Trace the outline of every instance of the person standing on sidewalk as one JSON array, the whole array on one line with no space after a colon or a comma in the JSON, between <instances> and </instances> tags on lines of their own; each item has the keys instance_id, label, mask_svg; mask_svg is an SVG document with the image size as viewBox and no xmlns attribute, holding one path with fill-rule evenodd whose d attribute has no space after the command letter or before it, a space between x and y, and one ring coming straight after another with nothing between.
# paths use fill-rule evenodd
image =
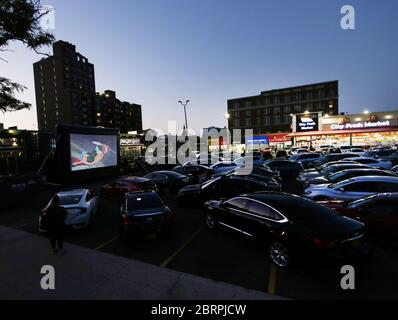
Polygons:
<instances>
[{"instance_id":1,"label":"person standing on sidewalk","mask_svg":"<svg viewBox=\"0 0 398 320\"><path fill-rule=\"evenodd\" d=\"M51 205L47 208L48 229L48 233L50 238L51 244L52 249L51 254L55 254L62 255L63 253L63 244L65 224L65 220L67 213L66 209L60 206L60 200L58 195L54 195Z\"/></svg>"}]
</instances>

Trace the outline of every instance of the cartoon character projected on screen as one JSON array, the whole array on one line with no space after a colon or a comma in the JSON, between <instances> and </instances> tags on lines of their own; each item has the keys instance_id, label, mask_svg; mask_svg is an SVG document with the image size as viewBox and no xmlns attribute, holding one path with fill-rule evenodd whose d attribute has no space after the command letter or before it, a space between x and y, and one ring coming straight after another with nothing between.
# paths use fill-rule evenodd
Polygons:
<instances>
[{"instance_id":1,"label":"cartoon character projected on screen","mask_svg":"<svg viewBox=\"0 0 398 320\"><path fill-rule=\"evenodd\" d=\"M84 150L81 153L79 158L73 157L72 158L72 166L79 166L83 165L92 166L102 161L105 155L110 151L110 147L107 145L96 141L92 141L92 142L95 146L95 147L92 151L88 151Z\"/></svg>"}]
</instances>

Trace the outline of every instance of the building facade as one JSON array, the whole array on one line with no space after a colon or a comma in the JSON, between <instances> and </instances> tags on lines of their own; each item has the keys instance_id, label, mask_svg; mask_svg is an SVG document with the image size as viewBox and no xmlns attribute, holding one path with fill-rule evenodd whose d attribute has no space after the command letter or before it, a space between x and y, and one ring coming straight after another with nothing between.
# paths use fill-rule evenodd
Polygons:
<instances>
[{"instance_id":1,"label":"building facade","mask_svg":"<svg viewBox=\"0 0 398 320\"><path fill-rule=\"evenodd\" d=\"M122 101L116 98L116 92L107 89L104 93L97 93L95 103L95 125L98 126L119 128L120 132L126 134L131 131L142 132L142 114L141 105Z\"/></svg>"},{"instance_id":2,"label":"building facade","mask_svg":"<svg viewBox=\"0 0 398 320\"><path fill-rule=\"evenodd\" d=\"M292 114L302 113L306 111L311 112L319 111L329 115L336 115L339 113L338 92L338 81L326 82L273 90L262 92L258 95L227 100L228 115L229 113L228 125L230 130L237 129L254 129L254 134L281 133L291 131L292 119Z\"/></svg>"},{"instance_id":3,"label":"building facade","mask_svg":"<svg viewBox=\"0 0 398 320\"><path fill-rule=\"evenodd\" d=\"M38 127L41 132L54 133L57 124L92 126L99 126L113 128L119 128L121 132L135 131L142 132L142 117L140 105L118 100L114 91L108 90L103 94L96 94L94 66L88 59L76 51L76 46L64 41L58 41L53 44L53 55L34 63L34 73Z\"/></svg>"},{"instance_id":4,"label":"building facade","mask_svg":"<svg viewBox=\"0 0 398 320\"><path fill-rule=\"evenodd\" d=\"M294 145L299 146L311 146L316 148L322 145L349 146L366 146L393 145L398 143L398 110L392 111L378 112L363 114L343 114L334 116L324 115L320 113L306 113L293 115L293 131L289 136L294 139Z\"/></svg>"},{"instance_id":5,"label":"building facade","mask_svg":"<svg viewBox=\"0 0 398 320\"><path fill-rule=\"evenodd\" d=\"M57 124L62 123L81 125L94 125L95 89L94 65L88 62L88 59L77 52L75 46L67 42L62 41L58 41L53 44L53 55L34 63L34 72L36 100L38 127L40 131L50 132L54 132Z\"/></svg>"}]
</instances>

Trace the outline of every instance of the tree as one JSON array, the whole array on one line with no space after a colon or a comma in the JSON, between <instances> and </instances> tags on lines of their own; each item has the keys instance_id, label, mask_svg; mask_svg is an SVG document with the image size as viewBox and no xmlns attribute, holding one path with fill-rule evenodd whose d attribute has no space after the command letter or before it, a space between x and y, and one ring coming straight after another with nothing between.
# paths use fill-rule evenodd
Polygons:
<instances>
[{"instance_id":1,"label":"tree","mask_svg":"<svg viewBox=\"0 0 398 320\"><path fill-rule=\"evenodd\" d=\"M43 29L40 23L42 18L50 12L48 8L41 5L40 0L0 0L0 52L11 51L7 49L11 42L17 41L21 42L28 48L39 54L44 54L39 52L40 48L52 44L55 39L53 34ZM0 110L4 113L8 111L15 111L23 109L28 109L32 106L28 103L18 100L15 96L16 93L25 91L26 87L7 78L0 77ZM0 57L3 63L8 62Z\"/></svg>"}]
</instances>

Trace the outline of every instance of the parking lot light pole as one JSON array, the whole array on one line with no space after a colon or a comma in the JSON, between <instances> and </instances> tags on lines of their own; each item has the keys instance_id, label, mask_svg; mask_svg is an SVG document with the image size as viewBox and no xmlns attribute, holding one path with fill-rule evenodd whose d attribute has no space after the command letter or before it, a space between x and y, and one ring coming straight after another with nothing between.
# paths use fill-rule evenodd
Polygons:
<instances>
[{"instance_id":1,"label":"parking lot light pole","mask_svg":"<svg viewBox=\"0 0 398 320\"><path fill-rule=\"evenodd\" d=\"M184 108L185 122L185 126L187 133L188 131L188 125L187 120L186 107L190 101L191 100L186 100L186 101L184 104L182 101L178 101Z\"/></svg>"}]
</instances>

